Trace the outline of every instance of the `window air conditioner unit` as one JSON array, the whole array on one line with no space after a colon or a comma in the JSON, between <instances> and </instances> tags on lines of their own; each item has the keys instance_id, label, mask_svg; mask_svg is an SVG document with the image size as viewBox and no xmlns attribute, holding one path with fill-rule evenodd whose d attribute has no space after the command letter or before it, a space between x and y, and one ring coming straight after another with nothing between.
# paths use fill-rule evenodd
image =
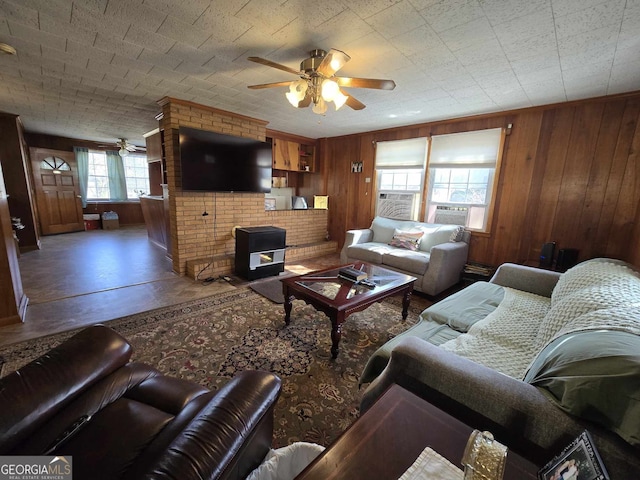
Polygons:
<instances>
[{"instance_id":1,"label":"window air conditioner unit","mask_svg":"<svg viewBox=\"0 0 640 480\"><path fill-rule=\"evenodd\" d=\"M388 218L403 220L410 220L414 218L415 198L415 194L407 193L378 193L377 210L377 215Z\"/></svg>"},{"instance_id":2,"label":"window air conditioner unit","mask_svg":"<svg viewBox=\"0 0 640 480\"><path fill-rule=\"evenodd\" d=\"M467 221L468 211L468 207L459 207L439 205L436 208L434 223L460 225L465 226Z\"/></svg>"}]
</instances>

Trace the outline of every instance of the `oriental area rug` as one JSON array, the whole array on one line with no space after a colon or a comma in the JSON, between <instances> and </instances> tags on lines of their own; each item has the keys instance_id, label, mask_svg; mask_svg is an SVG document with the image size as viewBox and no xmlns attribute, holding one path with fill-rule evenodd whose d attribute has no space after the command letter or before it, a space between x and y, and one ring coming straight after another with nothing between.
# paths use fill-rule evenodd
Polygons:
<instances>
[{"instance_id":1,"label":"oriental area rug","mask_svg":"<svg viewBox=\"0 0 640 480\"><path fill-rule=\"evenodd\" d=\"M149 364L166 374L195 382L211 389L218 389L239 372L248 369L260 369L273 372L282 378L282 392L275 410L274 449L300 440L327 446L357 418L362 391L358 387L358 379L370 355L387 340L417 323L419 313L432 303L423 297L413 295L407 320L403 322L401 316L401 297L393 297L350 316L344 324L339 357L331 360L330 322L325 315L299 300L294 300L290 326L284 326L284 308L244 286L230 292L138 314L105 323L125 337L134 346L133 360ZM0 350L3 376L41 355L74 333L67 332L8 346Z\"/></svg>"}]
</instances>

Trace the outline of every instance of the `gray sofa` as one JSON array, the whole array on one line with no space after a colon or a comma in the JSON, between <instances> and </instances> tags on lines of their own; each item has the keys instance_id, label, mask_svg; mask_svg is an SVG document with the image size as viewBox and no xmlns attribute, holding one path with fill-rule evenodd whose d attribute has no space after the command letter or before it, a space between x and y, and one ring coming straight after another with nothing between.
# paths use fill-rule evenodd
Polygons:
<instances>
[{"instance_id":1,"label":"gray sofa","mask_svg":"<svg viewBox=\"0 0 640 480\"><path fill-rule=\"evenodd\" d=\"M459 282L468 254L470 234L458 225L432 224L420 222L397 220L381 217L375 217L369 229L347 230L345 242L341 251L341 261L346 264L356 261L363 261L407 274L417 278L414 287L418 291L434 296ZM394 236L397 232L422 232L416 251L392 245Z\"/></svg>"},{"instance_id":2,"label":"gray sofa","mask_svg":"<svg viewBox=\"0 0 640 480\"><path fill-rule=\"evenodd\" d=\"M498 440L542 465L556 455L585 429L590 432L608 470L612 480L636 478L640 469L640 274L631 266L612 259L594 259L577 265L563 274L514 264L503 264L489 282L478 282L426 309L415 326L390 341L373 355L363 373L362 382L371 382L362 397L362 413L393 383L399 384L474 427L492 431Z\"/></svg>"}]
</instances>

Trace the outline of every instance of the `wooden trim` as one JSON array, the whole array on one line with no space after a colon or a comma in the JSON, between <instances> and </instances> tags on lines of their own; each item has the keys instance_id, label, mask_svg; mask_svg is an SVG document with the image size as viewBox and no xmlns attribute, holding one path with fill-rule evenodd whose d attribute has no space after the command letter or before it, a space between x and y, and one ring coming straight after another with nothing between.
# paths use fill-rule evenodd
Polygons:
<instances>
[{"instance_id":1,"label":"wooden trim","mask_svg":"<svg viewBox=\"0 0 640 480\"><path fill-rule=\"evenodd\" d=\"M498 187L502 162L503 158L503 153L505 149L506 133L507 128L505 127L501 129L501 136L499 148L496 160L496 166L494 170L493 182L491 196L491 200L489 206L489 210L487 213L485 228L478 232L487 233L491 233L493 224L493 220L498 193Z\"/></svg>"},{"instance_id":2,"label":"wooden trim","mask_svg":"<svg viewBox=\"0 0 640 480\"><path fill-rule=\"evenodd\" d=\"M266 126L269 122L264 120L258 119L228 111L208 106L198 103L190 101L178 99L171 97L164 97L156 102L162 107L169 104L185 106L190 108L194 108L207 111L219 115L235 117L236 118L253 122Z\"/></svg>"},{"instance_id":3,"label":"wooden trim","mask_svg":"<svg viewBox=\"0 0 640 480\"><path fill-rule=\"evenodd\" d=\"M266 137L283 140L289 141L301 144L316 146L318 140L310 138L279 131L268 129L266 129Z\"/></svg>"},{"instance_id":4,"label":"wooden trim","mask_svg":"<svg viewBox=\"0 0 640 480\"><path fill-rule=\"evenodd\" d=\"M367 134L378 135L401 132L405 134L409 128L416 131L416 134L408 137L402 137L402 139L424 136L432 136L432 131L425 135L418 131L419 129L433 127L443 125L449 125L457 123L500 118L534 112L582 105L587 102L608 102L632 97L640 95L640 90L617 94L570 101L522 108L513 110L500 111L475 115L464 117L460 117L400 126L366 132ZM355 133L347 135L331 137L327 137L333 139L340 138L344 138L363 135L363 133ZM513 124L514 122L506 118L504 128L510 123ZM460 132L448 132L451 133L459 133L471 130L461 129ZM486 127L487 128L500 128L500 126Z\"/></svg>"}]
</instances>

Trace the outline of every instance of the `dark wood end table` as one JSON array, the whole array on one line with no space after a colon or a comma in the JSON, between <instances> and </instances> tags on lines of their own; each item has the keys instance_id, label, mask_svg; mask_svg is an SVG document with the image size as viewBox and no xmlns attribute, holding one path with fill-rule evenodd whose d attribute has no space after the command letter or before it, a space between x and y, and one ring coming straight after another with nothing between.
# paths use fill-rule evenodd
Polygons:
<instances>
[{"instance_id":1,"label":"dark wood end table","mask_svg":"<svg viewBox=\"0 0 640 480\"><path fill-rule=\"evenodd\" d=\"M369 287L343 279L338 276L339 270L345 266L335 267L298 276L289 277L281 280L283 286L285 317L285 324L289 326L292 307L292 301L296 298L304 301L328 316L331 322L332 358L336 358L339 351L338 347L342 332L342 325L348 316L356 312L361 311L373 304L393 295L399 294L403 296L403 304L402 317L404 321L407 317L409 305L415 279L414 277L363 262L348 265L367 273L367 279L374 283L375 287Z\"/></svg>"},{"instance_id":2,"label":"dark wood end table","mask_svg":"<svg viewBox=\"0 0 640 480\"><path fill-rule=\"evenodd\" d=\"M295 480L359 479L396 480L413 464L424 449L429 446L453 464L462 468L461 461L467 441L473 429L398 385L392 385L367 412L359 418L329 447L308 466ZM508 451L504 480L536 480L538 468L532 463L513 452Z\"/></svg>"}]
</instances>

